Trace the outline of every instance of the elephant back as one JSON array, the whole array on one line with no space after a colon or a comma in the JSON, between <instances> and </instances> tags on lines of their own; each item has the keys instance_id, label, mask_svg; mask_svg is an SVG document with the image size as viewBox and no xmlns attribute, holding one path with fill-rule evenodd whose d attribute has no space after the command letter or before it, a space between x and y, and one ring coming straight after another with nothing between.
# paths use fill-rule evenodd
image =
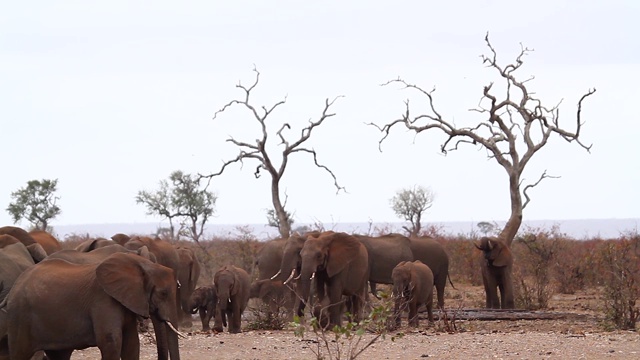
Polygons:
<instances>
[{"instance_id":1,"label":"elephant back","mask_svg":"<svg viewBox=\"0 0 640 360\"><path fill-rule=\"evenodd\" d=\"M33 230L28 233L38 244L40 244L47 254L50 255L58 251L62 250L62 247L58 240L53 235L48 232L41 230Z\"/></svg>"}]
</instances>

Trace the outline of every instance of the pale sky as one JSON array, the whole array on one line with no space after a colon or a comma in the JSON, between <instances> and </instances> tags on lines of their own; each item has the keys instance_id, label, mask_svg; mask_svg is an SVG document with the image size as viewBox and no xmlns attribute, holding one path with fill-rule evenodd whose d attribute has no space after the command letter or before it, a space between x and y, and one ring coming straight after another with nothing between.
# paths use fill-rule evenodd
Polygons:
<instances>
[{"instance_id":1,"label":"pale sky","mask_svg":"<svg viewBox=\"0 0 640 360\"><path fill-rule=\"evenodd\" d=\"M598 91L584 103L582 141L593 146L591 153L556 137L536 156L524 174L525 182L534 182L544 170L560 179L547 179L530 193L533 200L525 210L524 219L640 218L640 118L637 111L640 79L640 2L634 1L478 1L195 1L167 2L5 1L0 7L0 128L4 176L0 176L0 224L12 223L6 209L12 193L32 179L58 178L61 214L51 225L148 222L160 219L145 215L145 207L135 204L134 197L140 189L152 190L174 170L196 173L217 172L223 161L237 156L237 148L223 141L230 136L253 143L259 130L257 122L245 111L229 111L212 120L214 113L229 101L242 95L234 85L252 83L254 63L262 75L253 97L255 106L269 105L288 97L268 122L273 135L284 121L293 125L288 139L297 137L301 128L320 115L326 98L344 95L332 109L336 114L315 131L308 145L318 152L318 161L331 168L348 193L337 194L328 174L312 166L310 156L291 157L282 185L288 196L287 207L298 223L316 222L398 221L388 203L396 190L417 184L431 187L438 196L424 221L471 221L504 220L510 215L506 172L482 150L470 147L443 156L438 150L445 136L436 132L415 136L398 126L378 150L379 131L365 123L383 124L397 118L404 110L403 100L409 97L419 110L422 99L398 88L378 85L399 76L428 90L435 86L436 107L443 116L462 124L479 118L467 110L477 105L484 85L499 78L482 64L479 55L488 53L483 39L487 31L502 63L512 62L522 44L533 49L519 73L521 79L536 75L528 85L550 107L562 100L562 121L572 131L577 101L591 87ZM257 164L249 161L230 167L210 185L219 197L214 224L265 223L265 209L272 208L267 174L257 181L252 175Z\"/></svg>"}]
</instances>

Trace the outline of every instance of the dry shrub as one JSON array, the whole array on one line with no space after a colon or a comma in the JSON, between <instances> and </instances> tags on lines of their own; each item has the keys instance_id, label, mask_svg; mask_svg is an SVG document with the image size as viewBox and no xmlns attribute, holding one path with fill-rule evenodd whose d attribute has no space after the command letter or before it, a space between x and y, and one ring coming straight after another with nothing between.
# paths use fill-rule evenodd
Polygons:
<instances>
[{"instance_id":1,"label":"dry shrub","mask_svg":"<svg viewBox=\"0 0 640 360\"><path fill-rule=\"evenodd\" d=\"M449 257L449 273L454 284L458 282L463 283L467 283L475 286L482 285L482 278L480 270L480 263L483 257L481 252L477 250L473 243L473 239L459 235L456 237L450 237L439 240L443 245Z\"/></svg>"},{"instance_id":2,"label":"dry shrub","mask_svg":"<svg viewBox=\"0 0 640 360\"><path fill-rule=\"evenodd\" d=\"M291 317L291 311L287 310L284 304L280 304L277 309L277 311L272 311L268 304L267 304L259 300L255 302L259 305L249 307L250 317L246 328L249 330L282 330L289 324Z\"/></svg>"},{"instance_id":3,"label":"dry shrub","mask_svg":"<svg viewBox=\"0 0 640 360\"><path fill-rule=\"evenodd\" d=\"M636 304L640 294L640 235L636 232L625 235L620 240L610 240L602 244L599 253L599 262L603 269L602 275L604 287L603 294L605 309L605 319L607 323L619 329L635 329L640 316L640 307Z\"/></svg>"},{"instance_id":4,"label":"dry shrub","mask_svg":"<svg viewBox=\"0 0 640 360\"><path fill-rule=\"evenodd\" d=\"M538 229L527 229L524 235L515 239L511 249L515 258L513 276L516 307L530 310L547 308L556 286L552 276L557 265L562 246L567 237L559 232L558 227L554 227L550 230Z\"/></svg>"}]
</instances>

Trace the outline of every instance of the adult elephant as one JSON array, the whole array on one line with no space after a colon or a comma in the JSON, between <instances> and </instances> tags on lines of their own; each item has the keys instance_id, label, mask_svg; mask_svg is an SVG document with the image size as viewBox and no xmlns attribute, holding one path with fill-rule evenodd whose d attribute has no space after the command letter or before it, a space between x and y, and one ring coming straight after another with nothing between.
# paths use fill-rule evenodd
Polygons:
<instances>
[{"instance_id":1,"label":"adult elephant","mask_svg":"<svg viewBox=\"0 0 640 360\"><path fill-rule=\"evenodd\" d=\"M296 276L300 274L302 260L300 254L305 243L308 237L309 238L317 237L324 232L317 231L313 231L302 234L294 233L285 242L282 252L282 260L280 268L276 274L271 277L271 279L278 279L287 283ZM328 231L325 233L333 233L332 231Z\"/></svg>"},{"instance_id":2,"label":"adult elephant","mask_svg":"<svg viewBox=\"0 0 640 360\"><path fill-rule=\"evenodd\" d=\"M75 250L83 252L89 252L99 248L116 244L121 245L113 240L99 237L100 238L89 239L81 243L74 248Z\"/></svg>"},{"instance_id":3,"label":"adult elephant","mask_svg":"<svg viewBox=\"0 0 640 360\"><path fill-rule=\"evenodd\" d=\"M145 246L155 257L157 263L166 266L173 270L177 280L180 269L180 261L178 253L175 247L167 241L157 238L135 236L130 238L124 245L124 247L130 250L137 250ZM181 294L180 283L176 280L176 295L177 297L175 303L177 307L176 311L179 315L183 313L181 303L180 304ZM179 327L179 322L175 324Z\"/></svg>"},{"instance_id":4,"label":"adult elephant","mask_svg":"<svg viewBox=\"0 0 640 360\"><path fill-rule=\"evenodd\" d=\"M258 298L267 306L269 313L276 316L283 310L286 312L286 319L292 320L296 297L294 291L289 286L278 280L262 279L251 283L249 299Z\"/></svg>"},{"instance_id":5,"label":"adult elephant","mask_svg":"<svg viewBox=\"0 0 640 360\"><path fill-rule=\"evenodd\" d=\"M118 244L114 244L108 246L102 247L89 252L84 252L71 249L65 249L57 252L47 257L46 261L53 259L61 259L76 264L97 264L105 260L106 258L115 253L129 253L140 256L153 262L155 262L155 256L149 252L148 248L144 246L136 250L130 250L125 247Z\"/></svg>"},{"instance_id":6,"label":"adult elephant","mask_svg":"<svg viewBox=\"0 0 640 360\"><path fill-rule=\"evenodd\" d=\"M201 272L201 266L192 247L178 246L176 250L178 254L179 262L179 266L177 276L180 287L180 295L179 299L182 310L179 315L180 326L189 327L193 326L191 308L189 304L190 298L196 288Z\"/></svg>"},{"instance_id":7,"label":"adult elephant","mask_svg":"<svg viewBox=\"0 0 640 360\"><path fill-rule=\"evenodd\" d=\"M33 230L28 233L38 244L40 244L47 254L50 255L58 251L62 250L62 247L58 240L53 235L48 232L41 230Z\"/></svg>"},{"instance_id":8,"label":"adult elephant","mask_svg":"<svg viewBox=\"0 0 640 360\"><path fill-rule=\"evenodd\" d=\"M486 307L497 309L511 309L515 308L512 272L513 262L513 256L509 247L502 241L494 237L482 237L480 241L474 244L479 250L483 252L484 260L481 264L481 268L486 297ZM498 289L500 292L500 297L498 297Z\"/></svg>"},{"instance_id":9,"label":"adult elephant","mask_svg":"<svg viewBox=\"0 0 640 360\"><path fill-rule=\"evenodd\" d=\"M167 353L174 359L179 359L178 334L173 325L177 320L175 300L175 277L172 270L135 255L116 253L99 264L82 265L74 264L59 259L43 262L26 270L16 283L8 298L7 308L8 320L8 339L10 358L17 360L29 359L37 350L44 350L49 359L70 359L73 350L96 346L100 349L103 359L139 359L140 346L137 329L137 316L151 317L154 325L159 359L167 359Z\"/></svg>"},{"instance_id":10,"label":"adult elephant","mask_svg":"<svg viewBox=\"0 0 640 360\"><path fill-rule=\"evenodd\" d=\"M301 267L300 278L298 283L299 291L302 300L298 308L298 315L303 316L304 308L309 299L311 282L315 277L318 303L323 303L325 294L328 298L329 326L341 325L342 321L342 296L347 296L347 309L354 317L354 321L359 321L360 314L366 293L366 284L369 277L368 254L364 245L353 236L345 233L325 232L316 237L308 237L300 253L301 259Z\"/></svg>"},{"instance_id":11,"label":"adult elephant","mask_svg":"<svg viewBox=\"0 0 640 360\"><path fill-rule=\"evenodd\" d=\"M254 266L254 270L258 271L257 280L262 280L270 278L279 272L282 262L284 249L287 239L279 238L265 242L258 252L255 259Z\"/></svg>"},{"instance_id":12,"label":"adult elephant","mask_svg":"<svg viewBox=\"0 0 640 360\"><path fill-rule=\"evenodd\" d=\"M444 308L444 291L447 281L449 278L449 258L443 246L437 241L430 237L422 236L424 237L410 238L411 244L411 249L413 254L414 260L419 260L430 268L433 273L434 279L434 285L437 291L437 303L439 308Z\"/></svg>"},{"instance_id":13,"label":"adult elephant","mask_svg":"<svg viewBox=\"0 0 640 360\"><path fill-rule=\"evenodd\" d=\"M224 325L225 317L228 323L228 331L231 333L241 333L241 316L247 305L249 299L250 283L250 275L243 269L232 265L228 265L219 269L214 275L214 283L218 300L218 305L217 307Z\"/></svg>"},{"instance_id":14,"label":"adult elephant","mask_svg":"<svg viewBox=\"0 0 640 360\"><path fill-rule=\"evenodd\" d=\"M25 245L32 257L36 263L42 261L46 258L47 254L43 247L34 240L28 232L21 228L13 226L5 226L0 228L0 235L4 235L3 234L12 236L18 240Z\"/></svg>"},{"instance_id":15,"label":"adult elephant","mask_svg":"<svg viewBox=\"0 0 640 360\"><path fill-rule=\"evenodd\" d=\"M114 234L111 238L112 240L121 245L123 245L128 242L131 238L130 236L122 233L116 233L118 234Z\"/></svg>"},{"instance_id":16,"label":"adult elephant","mask_svg":"<svg viewBox=\"0 0 640 360\"><path fill-rule=\"evenodd\" d=\"M354 235L366 248L368 253L369 273L369 283L371 292L375 297L379 299L376 290L376 283L389 284L393 284L391 273L397 264L404 261L413 261L414 257L411 248L411 241L406 237L400 234L392 234L374 237L362 235Z\"/></svg>"}]
</instances>

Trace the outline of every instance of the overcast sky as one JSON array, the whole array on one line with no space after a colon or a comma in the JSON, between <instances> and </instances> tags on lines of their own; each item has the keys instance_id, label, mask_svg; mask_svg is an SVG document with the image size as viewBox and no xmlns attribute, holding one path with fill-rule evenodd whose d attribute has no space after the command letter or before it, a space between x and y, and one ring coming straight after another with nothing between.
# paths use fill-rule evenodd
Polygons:
<instances>
[{"instance_id":1,"label":"overcast sky","mask_svg":"<svg viewBox=\"0 0 640 360\"><path fill-rule=\"evenodd\" d=\"M380 87L381 83L399 76L428 90L435 86L436 107L443 116L460 124L481 119L467 110L477 105L484 85L497 80L494 72L484 67L479 56L488 52L483 39L487 31L502 63L511 63L523 45L533 49L518 74L523 79L536 75L527 85L550 107L561 101L562 124L573 130L577 100L592 87L598 91L584 103L581 141L593 145L591 153L556 137L536 155L524 175L525 182L534 182L544 170L562 178L546 180L531 192L532 201L525 210L525 219L640 218L640 118L637 111L640 79L640 2L630 1L382 1L237 1L168 2L5 1L0 7L0 132L2 139L0 189L0 224L12 223L5 209L12 193L32 179L58 178L61 214L51 225L156 221L133 198L140 189L152 190L175 169L197 174L218 171L223 161L235 157L239 150L224 140L230 136L253 144L259 131L256 120L239 108L211 118L225 103L242 95L234 86L239 82L251 84L254 64L262 74L252 99L258 107L287 99L267 123L273 134L286 121L294 128L287 134L292 140L309 121L321 115L325 99L343 95L332 108L336 114L315 131L308 145L318 151L318 161L331 168L348 193L337 194L329 174L310 165L311 158L303 155L291 159L281 186L288 196L287 208L299 223L314 222L397 221L388 203L396 190L417 184L431 187L438 198L425 216L425 221L468 221L505 220L510 213L506 172L482 150L470 146L444 156L438 151L444 135L437 133L415 135L397 127L378 151L379 131L365 123L383 124L397 118L404 110L403 100L410 97L419 110L422 99L396 86ZM244 168L232 166L210 184L219 197L214 223L265 223L265 210L271 207L269 177L253 178L256 163L246 161Z\"/></svg>"}]
</instances>

